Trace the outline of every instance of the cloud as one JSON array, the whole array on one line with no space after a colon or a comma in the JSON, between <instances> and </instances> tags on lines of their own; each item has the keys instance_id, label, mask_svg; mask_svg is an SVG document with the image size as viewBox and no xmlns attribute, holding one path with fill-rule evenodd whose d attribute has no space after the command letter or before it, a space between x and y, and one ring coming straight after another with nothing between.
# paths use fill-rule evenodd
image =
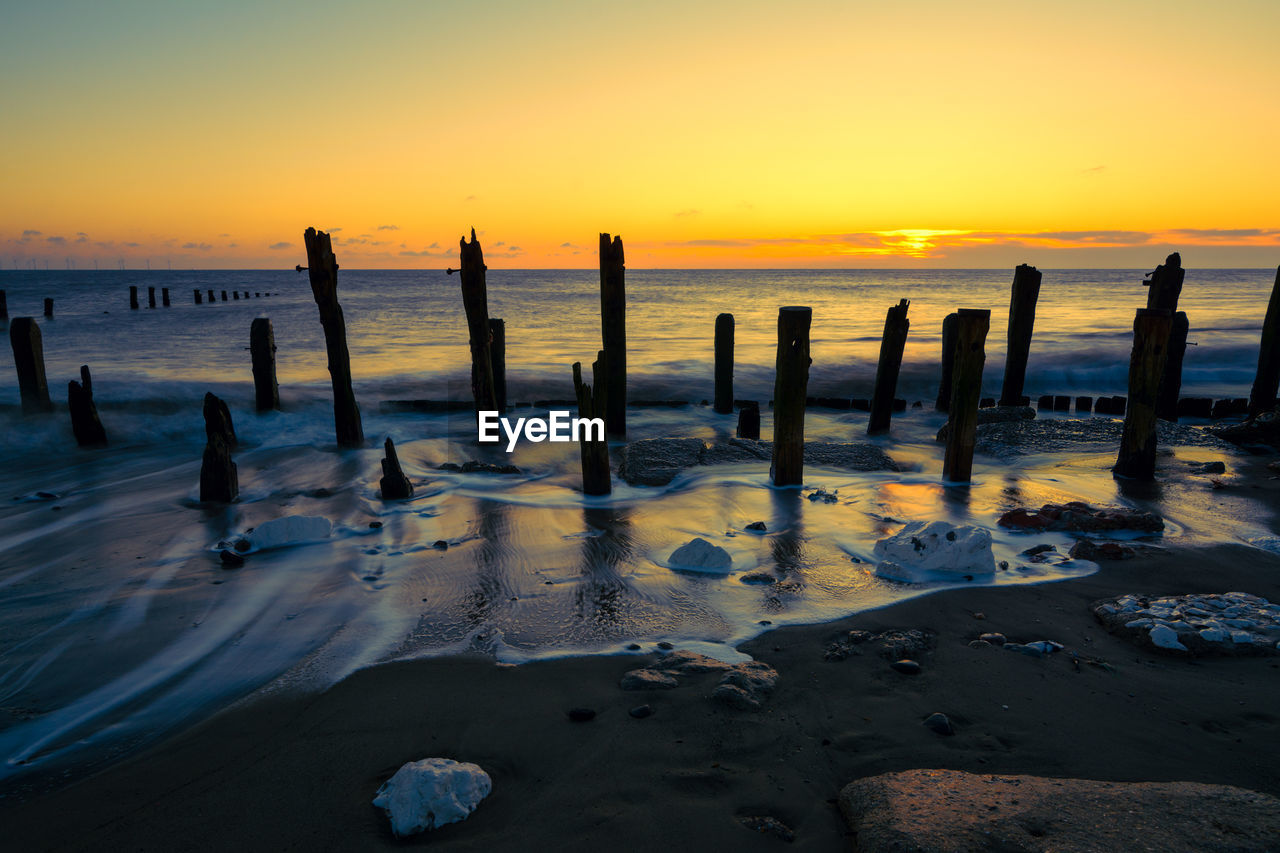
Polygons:
<instances>
[{"instance_id":1,"label":"cloud","mask_svg":"<svg viewBox=\"0 0 1280 853\"><path fill-rule=\"evenodd\" d=\"M437 242L433 242L428 248L429 249L439 249L440 247L438 243Z\"/></svg>"},{"instance_id":2,"label":"cloud","mask_svg":"<svg viewBox=\"0 0 1280 853\"><path fill-rule=\"evenodd\" d=\"M390 224L392 225L379 225L376 230L383 231L396 231L400 229L398 225Z\"/></svg>"},{"instance_id":3,"label":"cloud","mask_svg":"<svg viewBox=\"0 0 1280 853\"><path fill-rule=\"evenodd\" d=\"M560 248L578 248L570 242L567 241L560 244Z\"/></svg>"},{"instance_id":4,"label":"cloud","mask_svg":"<svg viewBox=\"0 0 1280 853\"><path fill-rule=\"evenodd\" d=\"M523 253L523 248L514 245L509 247L509 252L513 254L518 253Z\"/></svg>"},{"instance_id":5,"label":"cloud","mask_svg":"<svg viewBox=\"0 0 1280 853\"><path fill-rule=\"evenodd\" d=\"M407 250L403 250L398 253L400 256L413 257L423 257L432 256L433 252L429 249L419 250L421 251Z\"/></svg>"},{"instance_id":6,"label":"cloud","mask_svg":"<svg viewBox=\"0 0 1280 853\"><path fill-rule=\"evenodd\" d=\"M183 249L193 249L203 251L211 250L213 246L207 243L201 243L187 242L180 247Z\"/></svg>"},{"instance_id":7,"label":"cloud","mask_svg":"<svg viewBox=\"0 0 1280 853\"><path fill-rule=\"evenodd\" d=\"M291 248L292 244L288 242L281 241L281 242L274 243L268 246L268 249L273 250L282 250Z\"/></svg>"},{"instance_id":8,"label":"cloud","mask_svg":"<svg viewBox=\"0 0 1280 853\"><path fill-rule=\"evenodd\" d=\"M46 241L53 245L62 246L66 245L66 238L59 236L50 236L46 238Z\"/></svg>"},{"instance_id":9,"label":"cloud","mask_svg":"<svg viewBox=\"0 0 1280 853\"><path fill-rule=\"evenodd\" d=\"M478 197L475 195L470 195L464 198L464 202L470 202L478 200Z\"/></svg>"},{"instance_id":10,"label":"cloud","mask_svg":"<svg viewBox=\"0 0 1280 853\"><path fill-rule=\"evenodd\" d=\"M340 227L336 227L328 229L327 233L333 234L341 232L343 229Z\"/></svg>"},{"instance_id":11,"label":"cloud","mask_svg":"<svg viewBox=\"0 0 1280 853\"><path fill-rule=\"evenodd\" d=\"M1098 165L1081 170L1083 171L1081 173L1095 175L1101 173L1107 169L1107 165Z\"/></svg>"},{"instance_id":12,"label":"cloud","mask_svg":"<svg viewBox=\"0 0 1280 853\"><path fill-rule=\"evenodd\" d=\"M77 232L77 237L75 242L80 243L88 242L89 239L87 234L84 232Z\"/></svg>"},{"instance_id":13,"label":"cloud","mask_svg":"<svg viewBox=\"0 0 1280 853\"><path fill-rule=\"evenodd\" d=\"M27 229L22 232L22 236L25 238L30 237L42 236L42 232L38 230L31 229Z\"/></svg>"},{"instance_id":14,"label":"cloud","mask_svg":"<svg viewBox=\"0 0 1280 853\"><path fill-rule=\"evenodd\" d=\"M140 248L140 244L136 242L127 242L122 245L131 248Z\"/></svg>"},{"instance_id":15,"label":"cloud","mask_svg":"<svg viewBox=\"0 0 1280 853\"><path fill-rule=\"evenodd\" d=\"M505 245L505 241L499 241L494 244L494 248L498 248L503 246Z\"/></svg>"},{"instance_id":16,"label":"cloud","mask_svg":"<svg viewBox=\"0 0 1280 853\"><path fill-rule=\"evenodd\" d=\"M673 216L677 218L684 218L697 216L701 214L701 210L689 208L681 210L674 213Z\"/></svg>"}]
</instances>

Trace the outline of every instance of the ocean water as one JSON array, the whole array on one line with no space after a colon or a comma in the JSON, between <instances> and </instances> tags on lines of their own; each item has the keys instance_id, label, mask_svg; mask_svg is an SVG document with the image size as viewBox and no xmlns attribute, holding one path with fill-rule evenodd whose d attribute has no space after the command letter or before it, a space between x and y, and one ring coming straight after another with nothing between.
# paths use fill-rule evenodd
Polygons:
<instances>
[{"instance_id":1,"label":"ocean water","mask_svg":"<svg viewBox=\"0 0 1280 853\"><path fill-rule=\"evenodd\" d=\"M65 383L89 363L110 450L76 449L65 412L22 418L11 352L0 349L0 571L0 783L39 773L75 776L257 691L323 687L360 666L400 657L473 650L511 663L562 654L617 653L663 640L720 654L771 625L820 622L941 588L889 583L870 574L873 543L910 520L942 519L992 527L997 558L1012 563L993 583L1034 583L1095 571L1087 562L1033 565L1017 559L1027 540L993 528L1009 506L1075 498L1150 507L1168 518L1170 538L1259 541L1273 532L1253 507L1209 498L1204 479L1169 477L1153 494L1126 493L1109 475L1114 449L1007 460L979 458L971 488L942 486L936 393L942 317L960 306L992 308L984 393L998 395L1011 271L634 271L627 273L630 398L692 400L692 407L632 409L629 437L732 435L734 420L699 404L712 396L712 330L718 312L737 317L736 397L767 401L771 395L777 307L796 303L814 307L810 395L870 397L885 309L909 298L911 325L898 396L927 402L896 417L891 435L875 439L905 470L871 475L809 467L804 491L772 489L765 463L699 469L657 489L617 484L608 499L581 496L576 444L522 444L512 456L476 445L471 415L397 412L386 400L469 400L467 342L457 279L440 272L343 271L339 287L368 448L336 450L322 334L305 275L288 272L0 272L11 316L40 315L43 297L55 298L55 319L41 322L49 383L56 402L65 403ZM1124 394L1133 310L1145 304L1142 271L1044 271L1026 393ZM506 319L509 400L571 398L571 363L591 360L599 346L598 276L593 271L492 271L488 275L490 314ZM1247 396L1273 272L1262 270L1189 270L1181 301L1191 325L1183 394ZM239 436L240 501L227 508L197 503L203 429L200 400L209 389L229 402ZM284 515L324 516L335 526L330 539L252 555L241 570L222 569L217 544ZM270 316L276 336L282 411L255 414L247 349L250 321ZM709 575L672 570L669 554L696 535L727 548L735 562L731 574ZM378 499L380 443L389 434L417 491L412 502L386 504ZM806 419L809 440L863 441L866 414L812 409ZM170 287L174 307L129 311L128 285ZM460 474L437 466L474 458L517 464L519 475ZM272 293L267 297L195 306L196 289ZM1219 450L1177 448L1165 470L1231 455ZM774 573L774 584L742 583L750 570ZM838 494L834 504L806 499L815 487ZM768 523L765 537L742 532L754 520ZM1066 551L1069 539L1038 536Z\"/></svg>"}]
</instances>

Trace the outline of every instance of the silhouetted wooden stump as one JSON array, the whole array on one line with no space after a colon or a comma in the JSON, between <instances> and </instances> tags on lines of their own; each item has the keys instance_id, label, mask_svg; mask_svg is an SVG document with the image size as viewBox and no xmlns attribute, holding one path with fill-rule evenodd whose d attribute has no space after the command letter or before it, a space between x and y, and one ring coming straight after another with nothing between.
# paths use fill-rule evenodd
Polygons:
<instances>
[{"instance_id":1,"label":"silhouetted wooden stump","mask_svg":"<svg viewBox=\"0 0 1280 853\"><path fill-rule=\"evenodd\" d=\"M138 297L138 286L130 286L130 310L138 310L140 307Z\"/></svg>"},{"instance_id":2,"label":"silhouetted wooden stump","mask_svg":"<svg viewBox=\"0 0 1280 853\"><path fill-rule=\"evenodd\" d=\"M484 262L482 249L472 228L470 243L464 238L460 239L460 285L468 324L470 352L472 361L471 382L476 411L498 411L490 342L490 329L487 306L486 266Z\"/></svg>"},{"instance_id":3,"label":"silhouetted wooden stump","mask_svg":"<svg viewBox=\"0 0 1280 853\"><path fill-rule=\"evenodd\" d=\"M1015 270L1010 303L1007 337L1007 355L999 406L1014 406L1023 405L1023 391L1036 310L1042 275L1036 268L1022 263Z\"/></svg>"},{"instance_id":4,"label":"silhouetted wooden stump","mask_svg":"<svg viewBox=\"0 0 1280 853\"><path fill-rule=\"evenodd\" d=\"M171 307L171 302L170 297L169 288L162 288L161 294L162 296L162 307Z\"/></svg>"},{"instance_id":5,"label":"silhouetted wooden stump","mask_svg":"<svg viewBox=\"0 0 1280 853\"><path fill-rule=\"evenodd\" d=\"M948 411L950 404L953 380L957 314L953 313L945 317L942 325L941 342L941 372L938 396L935 405L937 411Z\"/></svg>"},{"instance_id":6,"label":"silhouetted wooden stump","mask_svg":"<svg viewBox=\"0 0 1280 853\"><path fill-rule=\"evenodd\" d=\"M198 305L202 304L202 292L198 289L193 290L194 304Z\"/></svg>"},{"instance_id":7,"label":"silhouetted wooden stump","mask_svg":"<svg viewBox=\"0 0 1280 853\"><path fill-rule=\"evenodd\" d=\"M308 262L309 280L325 337L329 368L334 397L335 432L339 447L360 447L364 441L360 412L353 393L344 315L337 297L337 279L338 265L331 247L330 234L309 227L304 233Z\"/></svg>"},{"instance_id":8,"label":"silhouetted wooden stump","mask_svg":"<svg viewBox=\"0 0 1280 853\"><path fill-rule=\"evenodd\" d=\"M224 302L228 301L228 292L224 289L221 293L221 301Z\"/></svg>"},{"instance_id":9,"label":"silhouetted wooden stump","mask_svg":"<svg viewBox=\"0 0 1280 853\"><path fill-rule=\"evenodd\" d=\"M276 369L275 355L276 349L272 324L269 318L256 318L251 322L250 345L252 372L254 378L256 407L259 412L273 410L279 408L279 396Z\"/></svg>"},{"instance_id":10,"label":"silhouetted wooden stump","mask_svg":"<svg viewBox=\"0 0 1280 853\"><path fill-rule=\"evenodd\" d=\"M1250 395L1249 414L1254 415L1275 408L1280 381L1280 266L1278 268L1262 328L1257 370ZM0 290L0 311L3 311L3 292Z\"/></svg>"},{"instance_id":11,"label":"silhouetted wooden stump","mask_svg":"<svg viewBox=\"0 0 1280 853\"><path fill-rule=\"evenodd\" d=\"M73 432L79 445L83 447L99 447L107 444L107 438L93 399L91 377L88 365L80 367L81 381L77 382L73 380L68 383L68 406L72 423Z\"/></svg>"},{"instance_id":12,"label":"silhouetted wooden stump","mask_svg":"<svg viewBox=\"0 0 1280 853\"><path fill-rule=\"evenodd\" d=\"M746 403L740 408L738 422L735 435L739 438L760 440L760 412L759 403Z\"/></svg>"},{"instance_id":13,"label":"silhouetted wooden stump","mask_svg":"<svg viewBox=\"0 0 1280 853\"><path fill-rule=\"evenodd\" d=\"M778 340L775 370L774 405L774 436L770 474L774 486L800 485L803 481L804 421L808 374L810 365L810 329L812 318L812 308L803 306L780 307L778 322Z\"/></svg>"},{"instance_id":14,"label":"silhouetted wooden stump","mask_svg":"<svg viewBox=\"0 0 1280 853\"><path fill-rule=\"evenodd\" d=\"M943 465L943 479L958 483L971 481L972 462L976 437L977 416L981 394L982 376L985 359L985 341L990 325L990 311L985 309L960 309L956 314L954 364L948 424L949 431Z\"/></svg>"},{"instance_id":15,"label":"silhouetted wooden stump","mask_svg":"<svg viewBox=\"0 0 1280 853\"><path fill-rule=\"evenodd\" d=\"M594 431L588 430L580 435L580 453L584 495L606 495L611 493L611 473L607 440L597 438ZM605 379L601 362L603 355L602 350L593 366L593 385L583 382L581 362L574 362L572 370L579 418L605 418L605 396L597 393Z\"/></svg>"},{"instance_id":16,"label":"silhouetted wooden stump","mask_svg":"<svg viewBox=\"0 0 1280 853\"><path fill-rule=\"evenodd\" d=\"M5 290L0 289L0 323L7 323L9 318L7 304L7 296Z\"/></svg>"},{"instance_id":17,"label":"silhouetted wooden stump","mask_svg":"<svg viewBox=\"0 0 1280 853\"><path fill-rule=\"evenodd\" d=\"M1157 399L1157 416L1162 420L1173 422L1178 420L1178 401L1181 389L1182 367L1186 351L1189 323L1186 313L1179 310L1172 315L1170 332L1167 347L1166 364L1159 387Z\"/></svg>"},{"instance_id":18,"label":"silhouetted wooden stump","mask_svg":"<svg viewBox=\"0 0 1280 853\"><path fill-rule=\"evenodd\" d=\"M200 500L204 502L227 503L235 501L238 496L238 471L230 453L237 444L229 410L224 401L209 392L205 394L203 409L207 440L203 455L200 479Z\"/></svg>"},{"instance_id":19,"label":"silhouetted wooden stump","mask_svg":"<svg viewBox=\"0 0 1280 853\"><path fill-rule=\"evenodd\" d=\"M156 309L156 287L148 287L148 305L149 309Z\"/></svg>"},{"instance_id":20,"label":"silhouetted wooden stump","mask_svg":"<svg viewBox=\"0 0 1280 853\"><path fill-rule=\"evenodd\" d=\"M716 317L714 339L714 412L721 414L731 414L733 410L733 385L735 334L735 319L731 313L721 313Z\"/></svg>"},{"instance_id":21,"label":"silhouetted wooden stump","mask_svg":"<svg viewBox=\"0 0 1280 853\"><path fill-rule=\"evenodd\" d=\"M1172 319L1169 309L1139 309L1136 313L1128 381L1128 405L1124 421L1120 448L1113 472L1118 475L1143 480L1154 479L1157 439L1155 406L1161 379L1164 373L1167 345Z\"/></svg>"},{"instance_id":22,"label":"silhouetted wooden stump","mask_svg":"<svg viewBox=\"0 0 1280 853\"><path fill-rule=\"evenodd\" d=\"M53 405L48 392L43 355L41 332L34 318L27 317L14 318L10 326L10 338L19 385L23 414L29 414L52 411Z\"/></svg>"},{"instance_id":23,"label":"silhouetted wooden stump","mask_svg":"<svg viewBox=\"0 0 1280 853\"><path fill-rule=\"evenodd\" d=\"M910 300L902 299L899 304L888 309L884 327L867 431L869 435L889 432L902 359L909 328L907 313Z\"/></svg>"},{"instance_id":24,"label":"silhouetted wooden stump","mask_svg":"<svg viewBox=\"0 0 1280 853\"><path fill-rule=\"evenodd\" d=\"M54 300L51 298L44 298L44 316L48 319L54 319Z\"/></svg>"},{"instance_id":25,"label":"silhouetted wooden stump","mask_svg":"<svg viewBox=\"0 0 1280 853\"><path fill-rule=\"evenodd\" d=\"M488 322L490 333L490 356L493 375L495 401L497 410L501 413L507 410L507 387L505 371L505 321L500 318L490 318Z\"/></svg>"},{"instance_id":26,"label":"silhouetted wooden stump","mask_svg":"<svg viewBox=\"0 0 1280 853\"><path fill-rule=\"evenodd\" d=\"M599 254L601 278L601 301L604 390L606 428L610 435L622 437L626 434L627 378L625 272L624 247L620 236L610 237L609 233L600 233Z\"/></svg>"},{"instance_id":27,"label":"silhouetted wooden stump","mask_svg":"<svg viewBox=\"0 0 1280 853\"><path fill-rule=\"evenodd\" d=\"M212 289L208 289L208 300L211 304L216 302L215 291Z\"/></svg>"},{"instance_id":28,"label":"silhouetted wooden stump","mask_svg":"<svg viewBox=\"0 0 1280 853\"><path fill-rule=\"evenodd\" d=\"M238 301L240 298L240 292L236 291L232 292L233 301Z\"/></svg>"},{"instance_id":29,"label":"silhouetted wooden stump","mask_svg":"<svg viewBox=\"0 0 1280 853\"><path fill-rule=\"evenodd\" d=\"M383 500L405 500L411 498L415 492L412 484L402 471L392 439L387 437L384 444L384 457L381 462L383 474L380 480L381 495Z\"/></svg>"},{"instance_id":30,"label":"silhouetted wooden stump","mask_svg":"<svg viewBox=\"0 0 1280 853\"><path fill-rule=\"evenodd\" d=\"M1182 268L1180 253L1175 252L1167 256L1166 262L1147 275L1149 281L1143 282L1149 287L1147 309L1176 311L1186 271Z\"/></svg>"}]
</instances>

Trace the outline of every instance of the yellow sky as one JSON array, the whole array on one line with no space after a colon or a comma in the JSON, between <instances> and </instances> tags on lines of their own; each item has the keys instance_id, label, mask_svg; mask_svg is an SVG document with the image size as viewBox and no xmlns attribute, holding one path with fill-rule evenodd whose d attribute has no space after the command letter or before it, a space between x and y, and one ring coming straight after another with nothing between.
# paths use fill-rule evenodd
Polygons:
<instances>
[{"instance_id":1,"label":"yellow sky","mask_svg":"<svg viewBox=\"0 0 1280 853\"><path fill-rule=\"evenodd\" d=\"M1273 150L1280 135L1280 3L1264 0L1215 2L919 2L911 3L472 3L278 4L265 13L257 4L46 3L10 11L0 41L1 258L4 266L170 263L177 268L290 266L303 259L300 234L308 225L334 230L335 250L345 267L456 267L458 235L475 225L492 267L591 267L600 230L624 235L630 267L841 266L1154 266L1170 248L1182 249L1187 266L1272 266L1280 262L1280 175Z\"/></svg>"}]
</instances>

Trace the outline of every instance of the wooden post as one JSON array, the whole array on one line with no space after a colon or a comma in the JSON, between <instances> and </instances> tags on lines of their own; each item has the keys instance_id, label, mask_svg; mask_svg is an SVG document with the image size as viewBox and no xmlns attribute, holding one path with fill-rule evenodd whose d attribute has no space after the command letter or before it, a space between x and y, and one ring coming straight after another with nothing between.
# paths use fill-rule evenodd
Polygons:
<instances>
[{"instance_id":1,"label":"wooden post","mask_svg":"<svg viewBox=\"0 0 1280 853\"><path fill-rule=\"evenodd\" d=\"M54 319L54 300L51 298L44 298L44 316L49 319Z\"/></svg>"},{"instance_id":2,"label":"wooden post","mask_svg":"<svg viewBox=\"0 0 1280 853\"><path fill-rule=\"evenodd\" d=\"M106 434L93 401L91 376L87 364L80 368L81 382L72 381L68 382L68 406L72 423L73 432L79 445L83 447L92 447L103 446L107 444Z\"/></svg>"},{"instance_id":3,"label":"wooden post","mask_svg":"<svg viewBox=\"0 0 1280 853\"><path fill-rule=\"evenodd\" d=\"M156 287L148 287L148 305L149 309L156 309Z\"/></svg>"},{"instance_id":4,"label":"wooden post","mask_svg":"<svg viewBox=\"0 0 1280 853\"><path fill-rule=\"evenodd\" d=\"M194 300L194 304L198 305L202 304L202 293L198 288L193 291Z\"/></svg>"},{"instance_id":5,"label":"wooden post","mask_svg":"<svg viewBox=\"0 0 1280 853\"><path fill-rule=\"evenodd\" d=\"M760 411L758 403L744 404L739 411L739 417L736 432L737 438L760 440Z\"/></svg>"},{"instance_id":6,"label":"wooden post","mask_svg":"<svg viewBox=\"0 0 1280 853\"><path fill-rule=\"evenodd\" d=\"M1171 312L1167 309L1138 309L1134 323L1134 338L1128 377L1128 405L1124 420L1120 448L1113 472L1117 475L1144 480L1154 479L1157 440L1155 408L1160 381L1164 373L1168 340L1172 321Z\"/></svg>"},{"instance_id":7,"label":"wooden post","mask_svg":"<svg viewBox=\"0 0 1280 853\"><path fill-rule=\"evenodd\" d=\"M259 412L273 410L279 408L279 398L275 358L276 349L272 324L270 318L256 318L251 322L250 345L252 371L255 387L256 408Z\"/></svg>"},{"instance_id":8,"label":"wooden post","mask_svg":"<svg viewBox=\"0 0 1280 853\"><path fill-rule=\"evenodd\" d=\"M902 299L899 304L888 309L883 333L867 432L871 435L889 431L900 368L909 328L908 309L910 300Z\"/></svg>"},{"instance_id":9,"label":"wooden post","mask_svg":"<svg viewBox=\"0 0 1280 853\"><path fill-rule=\"evenodd\" d=\"M171 302L170 297L169 288L165 287L167 288L162 288L162 307L171 307Z\"/></svg>"},{"instance_id":10,"label":"wooden post","mask_svg":"<svg viewBox=\"0 0 1280 853\"><path fill-rule=\"evenodd\" d=\"M490 357L493 376L495 401L497 411L504 413L507 407L507 392L505 370L505 324L502 318L490 318L488 322L490 334Z\"/></svg>"},{"instance_id":11,"label":"wooden post","mask_svg":"<svg viewBox=\"0 0 1280 853\"><path fill-rule=\"evenodd\" d=\"M604 354L606 426L609 435L624 436L626 432L627 380L625 270L624 247L620 236L610 237L609 233L600 233L599 254L601 284L602 347Z\"/></svg>"},{"instance_id":12,"label":"wooden post","mask_svg":"<svg viewBox=\"0 0 1280 853\"><path fill-rule=\"evenodd\" d=\"M611 493L611 480L610 463L607 440L598 440L588 427L588 432L580 436L580 453L584 495L606 495ZM605 399L597 393L604 378L604 369L599 356L593 367L594 387L583 382L581 363L575 362L572 369L579 419L605 418Z\"/></svg>"},{"instance_id":13,"label":"wooden post","mask_svg":"<svg viewBox=\"0 0 1280 853\"><path fill-rule=\"evenodd\" d=\"M344 315L337 297L337 274L339 267L331 247L330 234L309 227L304 234L308 263L309 280L325 337L329 369L334 396L335 431L338 447L360 447L364 441L360 412L353 391Z\"/></svg>"},{"instance_id":14,"label":"wooden post","mask_svg":"<svg viewBox=\"0 0 1280 853\"><path fill-rule=\"evenodd\" d=\"M1035 317L1036 306L1042 278L1042 274L1033 266L1022 264L1015 269L1010 302L1007 336L1007 354L1001 394L998 402L1000 406L1025 406L1023 392Z\"/></svg>"},{"instance_id":15,"label":"wooden post","mask_svg":"<svg viewBox=\"0 0 1280 853\"><path fill-rule=\"evenodd\" d=\"M23 414L53 411L53 407L48 390L44 364L41 331L32 317L19 317L13 319L10 329L10 338L19 385Z\"/></svg>"},{"instance_id":16,"label":"wooden post","mask_svg":"<svg viewBox=\"0 0 1280 853\"><path fill-rule=\"evenodd\" d=\"M959 483L971 481L972 462L976 437L977 414L981 395L982 374L985 361L985 341L990 325L990 311L986 309L961 309L956 313L955 348L953 358L953 375L948 424L949 434L947 440L943 470L943 480Z\"/></svg>"},{"instance_id":17,"label":"wooden post","mask_svg":"<svg viewBox=\"0 0 1280 853\"><path fill-rule=\"evenodd\" d=\"M1185 312L1179 311L1172 314L1165 367L1159 387L1156 405L1157 417L1164 421L1177 422L1178 418L1177 410L1181 387L1182 366L1186 351L1189 322Z\"/></svg>"},{"instance_id":18,"label":"wooden post","mask_svg":"<svg viewBox=\"0 0 1280 853\"><path fill-rule=\"evenodd\" d=\"M952 390L957 314L953 313L945 317L942 327L941 375L938 395L935 405L935 410L945 412L949 410Z\"/></svg>"},{"instance_id":19,"label":"wooden post","mask_svg":"<svg viewBox=\"0 0 1280 853\"><path fill-rule=\"evenodd\" d=\"M249 293L248 291L244 291L243 294L244 298L247 299L249 298Z\"/></svg>"},{"instance_id":20,"label":"wooden post","mask_svg":"<svg viewBox=\"0 0 1280 853\"><path fill-rule=\"evenodd\" d=\"M1147 309L1176 311L1179 297L1183 284L1185 273L1181 265L1180 253L1175 252L1167 256L1165 264L1157 266L1155 270L1147 275L1151 281L1143 282L1149 287Z\"/></svg>"},{"instance_id":21,"label":"wooden post","mask_svg":"<svg viewBox=\"0 0 1280 853\"><path fill-rule=\"evenodd\" d=\"M1250 395L1249 415L1255 415L1275 408L1280 380L1280 267L1278 267L1262 329L1257 371ZM3 291L0 291L0 320L3 316Z\"/></svg>"},{"instance_id":22,"label":"wooden post","mask_svg":"<svg viewBox=\"0 0 1280 853\"><path fill-rule=\"evenodd\" d=\"M387 437L384 444L385 456L381 462L383 474L380 480L381 497L384 501L391 500L405 500L411 498L415 492L412 484L402 471L392 439Z\"/></svg>"},{"instance_id":23,"label":"wooden post","mask_svg":"<svg viewBox=\"0 0 1280 853\"><path fill-rule=\"evenodd\" d=\"M237 468L230 454L237 443L229 410L224 402L211 393L206 393L203 408L207 440L203 455L200 479L200 501L205 502L231 503L238 498L238 475Z\"/></svg>"},{"instance_id":24,"label":"wooden post","mask_svg":"<svg viewBox=\"0 0 1280 853\"><path fill-rule=\"evenodd\" d=\"M472 228L470 243L464 238L460 239L460 282L469 333L469 342L472 361L471 380L473 396L477 412L498 410L494 381L490 340L490 329L487 306L486 266L483 259L482 249Z\"/></svg>"},{"instance_id":25,"label":"wooden post","mask_svg":"<svg viewBox=\"0 0 1280 853\"><path fill-rule=\"evenodd\" d=\"M240 292L238 291L232 291L233 302L234 301L238 301L240 298Z\"/></svg>"},{"instance_id":26,"label":"wooden post","mask_svg":"<svg viewBox=\"0 0 1280 853\"><path fill-rule=\"evenodd\" d=\"M208 289L208 300L210 304L216 302L215 293L214 289Z\"/></svg>"},{"instance_id":27,"label":"wooden post","mask_svg":"<svg viewBox=\"0 0 1280 853\"><path fill-rule=\"evenodd\" d=\"M803 306L780 307L778 322L778 340L775 373L774 402L774 432L770 477L775 486L801 485L803 481L804 421L808 374L810 363L810 330L813 309Z\"/></svg>"},{"instance_id":28,"label":"wooden post","mask_svg":"<svg viewBox=\"0 0 1280 853\"><path fill-rule=\"evenodd\" d=\"M130 310L139 310L138 287L136 286L130 286Z\"/></svg>"},{"instance_id":29,"label":"wooden post","mask_svg":"<svg viewBox=\"0 0 1280 853\"><path fill-rule=\"evenodd\" d=\"M732 313L721 313L716 317L714 339L714 412L721 414L731 414L733 410L733 388L735 329L735 319Z\"/></svg>"},{"instance_id":30,"label":"wooden post","mask_svg":"<svg viewBox=\"0 0 1280 853\"><path fill-rule=\"evenodd\" d=\"M8 321L7 296L5 290L0 289L0 323L7 323Z\"/></svg>"}]
</instances>

